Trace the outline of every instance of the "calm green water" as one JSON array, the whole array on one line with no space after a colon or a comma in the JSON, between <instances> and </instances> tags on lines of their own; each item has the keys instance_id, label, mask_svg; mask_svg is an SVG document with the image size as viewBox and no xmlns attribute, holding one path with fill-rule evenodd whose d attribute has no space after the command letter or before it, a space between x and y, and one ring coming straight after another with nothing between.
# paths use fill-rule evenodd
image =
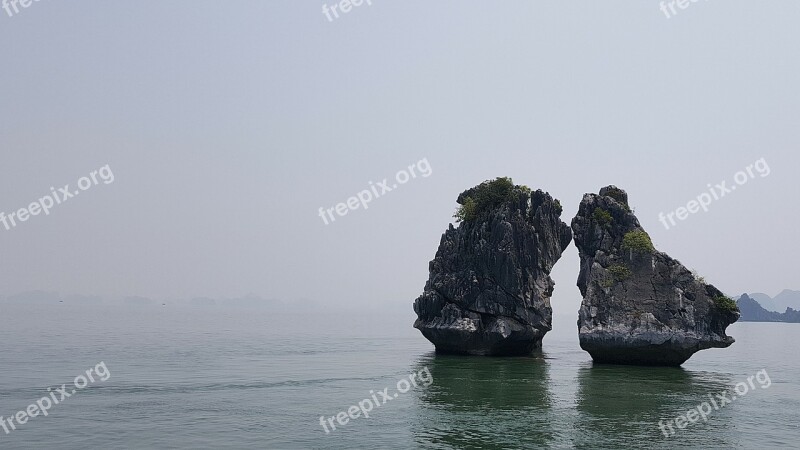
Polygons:
<instances>
[{"instance_id":1,"label":"calm green water","mask_svg":"<svg viewBox=\"0 0 800 450\"><path fill-rule=\"evenodd\" d=\"M360 316L323 314L306 317L245 309L154 307L149 308L75 307L61 304L50 307L0 307L0 337L5 344L0 351L0 413L6 418L47 394L47 388L72 383L72 379L103 360L112 376L106 381L96 381L49 410L48 417L37 416L7 435L0 428L0 448L120 448L743 448L798 448L800 444L800 366L795 342L800 341L800 325L739 323L728 330L738 341L730 349L701 351L680 369L595 366L578 346L575 328L560 324L546 339L543 354L532 358L491 358L435 356L431 347L411 325L414 314L377 312ZM659 420L674 418L764 368L772 384L764 390L757 380L747 394L667 438L658 427ZM385 388L399 396L327 434L320 423L320 416L334 416ZM426 369L433 382L399 394L397 381Z\"/></svg>"}]
</instances>

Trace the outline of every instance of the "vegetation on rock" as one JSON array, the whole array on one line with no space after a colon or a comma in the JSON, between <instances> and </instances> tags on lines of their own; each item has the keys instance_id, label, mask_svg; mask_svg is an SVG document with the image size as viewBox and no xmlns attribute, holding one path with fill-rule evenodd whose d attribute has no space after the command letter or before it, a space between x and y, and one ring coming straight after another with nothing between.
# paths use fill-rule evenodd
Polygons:
<instances>
[{"instance_id":1,"label":"vegetation on rock","mask_svg":"<svg viewBox=\"0 0 800 450\"><path fill-rule=\"evenodd\" d=\"M457 222L471 221L478 217L485 212L504 203L513 199L515 194L515 187L511 178L507 177L499 177L494 180L487 180L469 191L467 195L460 201L461 204L453 216ZM521 192L524 195L530 195L531 191L527 186L517 186L517 193Z\"/></svg>"},{"instance_id":2,"label":"vegetation on rock","mask_svg":"<svg viewBox=\"0 0 800 450\"><path fill-rule=\"evenodd\" d=\"M464 202L457 210L453 217L455 218L457 222L461 222L469 220L473 220L477 215L477 204L471 197L467 197Z\"/></svg>"},{"instance_id":3,"label":"vegetation on rock","mask_svg":"<svg viewBox=\"0 0 800 450\"><path fill-rule=\"evenodd\" d=\"M609 266L608 270L616 281L623 281L630 277L632 273L630 269L623 265L617 264Z\"/></svg>"},{"instance_id":4,"label":"vegetation on rock","mask_svg":"<svg viewBox=\"0 0 800 450\"><path fill-rule=\"evenodd\" d=\"M614 219L609 212L601 208L597 207L594 210L592 217L601 225L605 227L609 227Z\"/></svg>"},{"instance_id":5,"label":"vegetation on rock","mask_svg":"<svg viewBox=\"0 0 800 450\"><path fill-rule=\"evenodd\" d=\"M724 311L731 312L738 312L739 310L736 301L726 296L718 296L713 298L715 305L720 309Z\"/></svg>"},{"instance_id":6,"label":"vegetation on rock","mask_svg":"<svg viewBox=\"0 0 800 450\"><path fill-rule=\"evenodd\" d=\"M655 251L655 249L650 237L646 232L640 229L636 229L625 234L623 238L621 249L624 250L630 250L639 253L651 253Z\"/></svg>"},{"instance_id":7,"label":"vegetation on rock","mask_svg":"<svg viewBox=\"0 0 800 450\"><path fill-rule=\"evenodd\" d=\"M625 266L620 264L613 264L607 268L607 270L611 276L604 279L599 282L600 286L604 288L609 288L613 286L618 282L621 282L629 278L632 274L631 270Z\"/></svg>"},{"instance_id":8,"label":"vegetation on rock","mask_svg":"<svg viewBox=\"0 0 800 450\"><path fill-rule=\"evenodd\" d=\"M563 211L563 208L559 200L558 199L554 199L554 202L556 207L556 211L559 216L560 216Z\"/></svg>"}]
</instances>

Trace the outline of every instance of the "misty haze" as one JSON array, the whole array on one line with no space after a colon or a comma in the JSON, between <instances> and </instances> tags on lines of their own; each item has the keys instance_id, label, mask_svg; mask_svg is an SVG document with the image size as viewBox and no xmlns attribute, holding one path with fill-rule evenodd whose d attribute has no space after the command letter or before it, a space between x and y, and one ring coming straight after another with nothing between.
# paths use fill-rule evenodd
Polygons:
<instances>
[{"instance_id":1,"label":"misty haze","mask_svg":"<svg viewBox=\"0 0 800 450\"><path fill-rule=\"evenodd\" d=\"M800 163L800 61L800 3L751 1L521 2L343 0L314 2L73 2L0 0L1 79L0 122L0 341L0 449L235 449L460 448L799 448L800 364L792 343L800 339L800 288L794 256L800 252L797 174Z\"/></svg>"}]
</instances>

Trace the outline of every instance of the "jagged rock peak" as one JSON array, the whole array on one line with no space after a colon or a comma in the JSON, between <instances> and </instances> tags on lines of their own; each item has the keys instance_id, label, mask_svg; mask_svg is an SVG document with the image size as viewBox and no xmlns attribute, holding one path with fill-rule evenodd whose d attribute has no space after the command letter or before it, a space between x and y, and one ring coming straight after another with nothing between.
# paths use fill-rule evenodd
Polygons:
<instances>
[{"instance_id":1,"label":"jagged rock peak","mask_svg":"<svg viewBox=\"0 0 800 450\"><path fill-rule=\"evenodd\" d=\"M549 300L555 284L548 274L572 239L569 226L560 220L562 209L560 203L545 192L513 184L511 178L498 178L483 183L460 194L456 200L460 206L454 216L460 224L455 228L452 223L442 236L437 253L429 265L429 277L422 294L413 305L418 317L414 325L434 344L438 352L480 355L526 355L541 347L542 338L551 328L552 311Z\"/></svg>"},{"instance_id":2,"label":"jagged rock peak","mask_svg":"<svg viewBox=\"0 0 800 450\"><path fill-rule=\"evenodd\" d=\"M586 194L572 223L575 243L580 255L581 266L577 284L583 297L578 320L580 344L596 362L653 365L680 365L697 351L709 348L730 346L735 340L725 334L727 326L739 319L739 312L734 301L665 253L657 251L629 206L627 192L614 186L606 186L598 194Z\"/></svg>"}]
</instances>

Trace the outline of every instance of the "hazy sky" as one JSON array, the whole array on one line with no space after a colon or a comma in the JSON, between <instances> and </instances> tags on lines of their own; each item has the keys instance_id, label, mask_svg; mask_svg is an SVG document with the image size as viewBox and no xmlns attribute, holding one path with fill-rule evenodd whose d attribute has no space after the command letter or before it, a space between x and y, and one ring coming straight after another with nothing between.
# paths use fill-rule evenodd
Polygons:
<instances>
[{"instance_id":1,"label":"hazy sky","mask_svg":"<svg viewBox=\"0 0 800 450\"><path fill-rule=\"evenodd\" d=\"M64 2L41 0L11 17L0 9L0 193L0 211L9 214L69 183L73 191L79 178L108 164L115 177L7 231L0 223L0 295L38 289L109 296L138 295L162 298L256 295L343 305L409 305L421 292L441 236L451 219L458 193L486 179L502 176L551 193L564 204L564 221L571 221L583 194L613 183L627 190L638 217L659 247L729 294L800 289L795 258L800 251L797 177L800 145L800 2L698 1L668 20L655 1L371 1L330 22L321 11L323 2L278 1ZM753 179L667 231L657 216L677 209L721 182L763 157L771 174ZM432 174L418 177L326 226L317 211L342 202L426 157ZM579 305L577 251L571 244L554 271L556 313L573 314Z\"/></svg>"}]
</instances>

